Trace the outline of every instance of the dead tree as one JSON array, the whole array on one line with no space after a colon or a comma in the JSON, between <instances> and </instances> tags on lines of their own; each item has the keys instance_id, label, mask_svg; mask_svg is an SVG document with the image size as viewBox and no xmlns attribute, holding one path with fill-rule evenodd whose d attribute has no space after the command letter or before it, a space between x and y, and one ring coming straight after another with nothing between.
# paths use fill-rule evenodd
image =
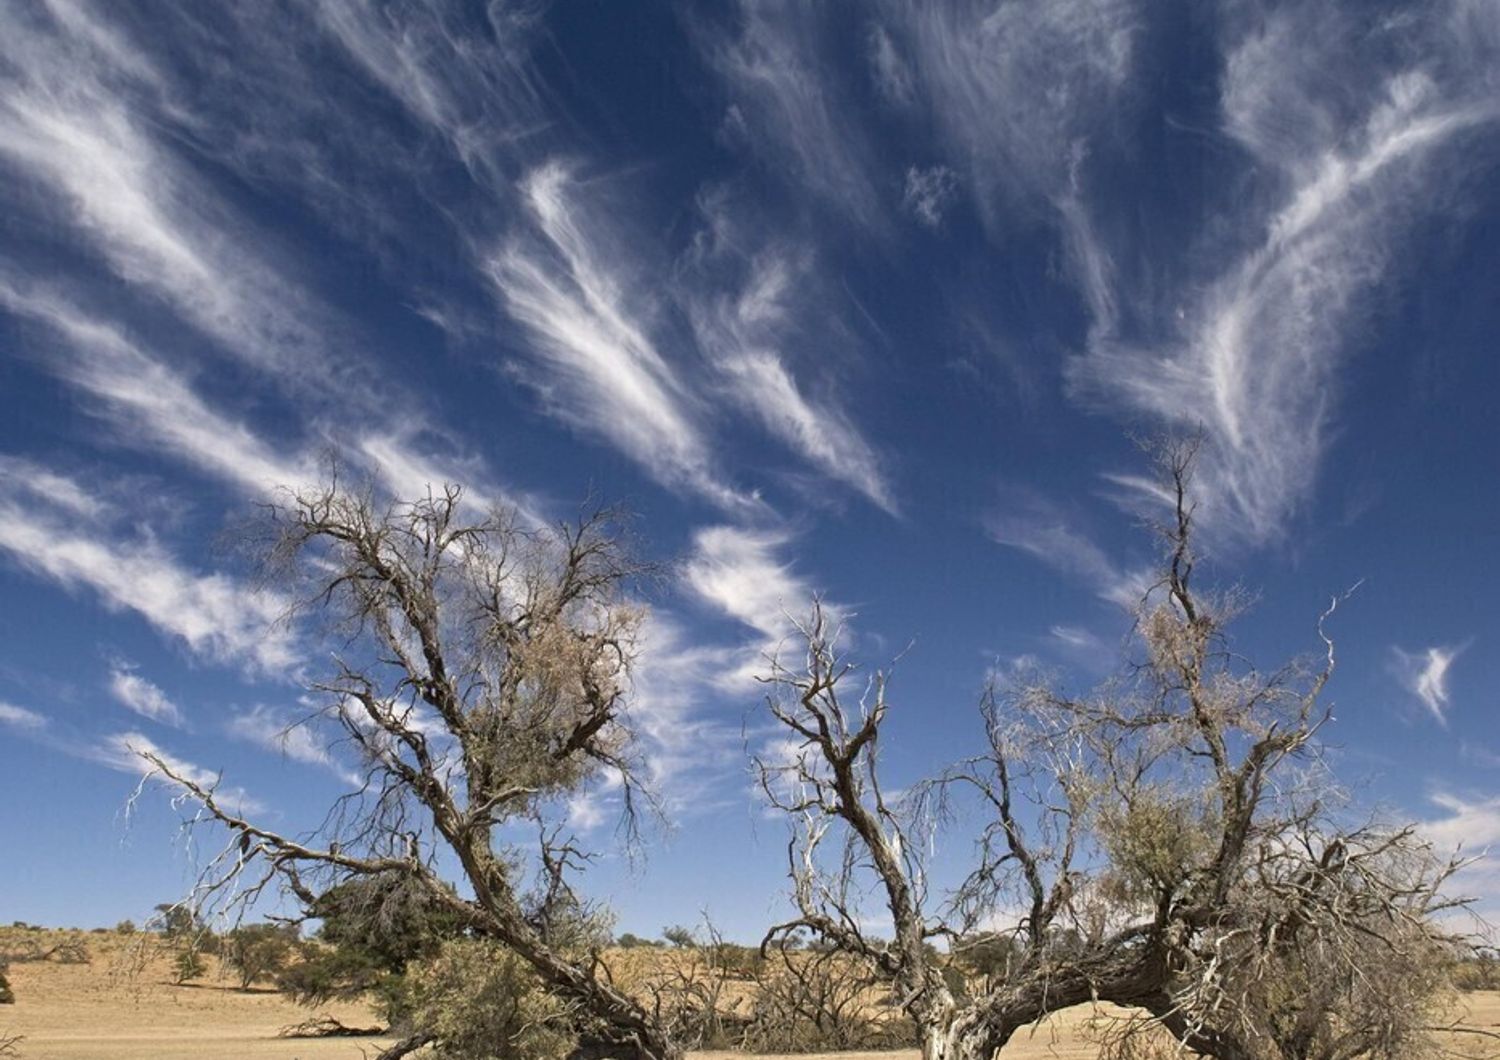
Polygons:
<instances>
[{"instance_id":1,"label":"dead tree","mask_svg":"<svg viewBox=\"0 0 1500 1060\"><path fill-rule=\"evenodd\" d=\"M993 682L980 699L987 748L892 804L881 786L878 749L890 704L887 674L862 679L842 653L842 632L820 605L800 631L803 651L796 667L772 659L770 712L792 739L792 754L756 763L765 796L794 821L789 870L797 917L770 930L767 943L803 928L877 969L917 1025L927 1060L989 1060L1019 1029L1065 1007L1101 1000L1142 1013L1113 1027L1112 1044L1120 1056L1144 1026L1167 1031L1191 1052L1231 1060L1322 1060L1357 1055L1404 1057L1421 1040L1442 986L1432 972L1453 942L1433 917L1451 904L1442 893L1457 864L1439 857L1411 828L1349 827L1318 772L1317 735L1330 716L1321 696L1334 668L1334 647L1324 628L1337 599L1316 626L1323 648L1314 662L1258 672L1229 651L1224 630L1238 608L1235 594L1206 594L1196 587L1190 445L1173 445L1161 453L1164 488L1171 505L1160 577L1137 608L1138 662L1093 696L1070 698L1041 681ZM959 809L983 813L975 867L952 893L930 896L925 851L930 829L951 821ZM1004 960L974 991L955 991L933 942L972 939L981 931L1004 942ZM894 926L889 941L868 936L860 899L877 893ZM1358 973L1381 946L1380 982L1410 991L1400 1004L1378 1006L1382 986ZM1284 987L1298 977L1316 988L1293 996Z\"/></svg>"},{"instance_id":2,"label":"dead tree","mask_svg":"<svg viewBox=\"0 0 1500 1060\"><path fill-rule=\"evenodd\" d=\"M288 496L270 508L269 570L327 619L338 637L329 673L309 686L319 702L308 723L332 725L364 763L364 786L335 804L318 832L293 836L250 819L212 787L153 757L154 772L176 785L194 823L226 828L230 839L208 863L193 898L194 907L247 904L271 885L283 885L308 906L334 887L359 879L402 880L434 910L446 911L469 935L501 943L532 965L543 982L584 1023L584 1049L594 1055L673 1060L679 1048L639 1003L611 985L582 926L594 913L570 884L590 856L552 822L565 814L565 800L608 778L632 828L641 792L636 782L626 699L641 613L623 595L637 568L624 553L608 512L552 528L523 526L511 511L472 516L456 486L411 501L386 504L335 481L328 487ZM497 830L513 836L527 825L538 838L532 846L499 843ZM441 865L458 865L467 895L441 876ZM419 1028L402 1048L414 1049L431 1039Z\"/></svg>"}]
</instances>

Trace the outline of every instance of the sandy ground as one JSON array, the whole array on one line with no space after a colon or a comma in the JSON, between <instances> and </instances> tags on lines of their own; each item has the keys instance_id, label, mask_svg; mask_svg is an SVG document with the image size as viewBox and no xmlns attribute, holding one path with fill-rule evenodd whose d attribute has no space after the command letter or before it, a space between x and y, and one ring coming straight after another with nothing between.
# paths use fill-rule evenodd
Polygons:
<instances>
[{"instance_id":1,"label":"sandy ground","mask_svg":"<svg viewBox=\"0 0 1500 1060\"><path fill-rule=\"evenodd\" d=\"M171 982L170 966L164 958L139 962L140 951L116 936L82 935L93 958L88 965L66 965L49 962L12 964L8 976L17 998L15 1005L0 1006L0 1033L25 1035L19 1047L22 1060L236 1060L241 1057L292 1060L352 1060L375 1055L386 1042L376 1038L307 1040L277 1038L279 1029L305 1020L314 1013L263 987L246 993L212 971L203 979L181 987ZM379 1025L374 1013L358 1005L334 1005L320 1008L351 1026Z\"/></svg>"},{"instance_id":2,"label":"sandy ground","mask_svg":"<svg viewBox=\"0 0 1500 1060\"><path fill-rule=\"evenodd\" d=\"M90 964L18 963L8 973L17 997L17 1004L0 1006L0 1035L24 1034L20 1049L22 1060L238 1060L242 1058L280 1058L284 1060L354 1060L375 1055L387 1042L376 1038L307 1040L277 1038L278 1031L314 1014L266 988L245 992L212 973L204 980L185 986L173 985L166 959L138 961L139 952L117 936L83 935L93 957ZM1087 1011L1074 1009L1018 1037L1004 1053L1006 1060L1092 1060L1097 1050L1087 1039ZM1469 994L1471 1026L1500 1032L1500 993ZM368 1026L379 1023L372 1012L358 1005L332 1005L321 1009L349 1025ZM915 1060L916 1051L841 1054L836 1060ZM1464 1056L1500 1057L1500 1045L1466 1036ZM704 1052L695 1060L744 1060L744 1054Z\"/></svg>"}]
</instances>

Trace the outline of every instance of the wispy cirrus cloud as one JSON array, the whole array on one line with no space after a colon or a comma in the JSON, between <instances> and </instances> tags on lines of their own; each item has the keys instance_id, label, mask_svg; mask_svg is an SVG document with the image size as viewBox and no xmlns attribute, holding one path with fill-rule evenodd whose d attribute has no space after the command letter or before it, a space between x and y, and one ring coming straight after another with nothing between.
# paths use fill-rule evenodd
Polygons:
<instances>
[{"instance_id":1,"label":"wispy cirrus cloud","mask_svg":"<svg viewBox=\"0 0 1500 1060\"><path fill-rule=\"evenodd\" d=\"M722 702L726 680L740 693L746 689L739 676L747 665L745 646L713 644L693 634L689 622L658 607L650 613L642 633L642 651L634 681L634 694L630 707L631 717L642 737L648 776L674 814L699 813L716 806L723 774L741 763L743 703L733 704L719 712L705 706Z\"/></svg>"},{"instance_id":2,"label":"wispy cirrus cloud","mask_svg":"<svg viewBox=\"0 0 1500 1060\"><path fill-rule=\"evenodd\" d=\"M1122 93L1127 92L1141 15L1134 0L1060 0L1045 4L1001 3L961 0L944 4L912 5L894 2L884 5L874 55L878 83L916 86L907 95L934 119L954 158L967 160L965 178L984 216L994 225L1003 217L1002 207L1018 195L1047 201L1068 188L1070 171L1091 137L1101 133L1117 115Z\"/></svg>"},{"instance_id":3,"label":"wispy cirrus cloud","mask_svg":"<svg viewBox=\"0 0 1500 1060\"><path fill-rule=\"evenodd\" d=\"M521 500L495 482L483 458L461 452L443 432L432 431L418 418L393 419L386 430L377 429L380 418L356 413L350 425L314 416L307 419L298 446L274 445L263 433L205 398L184 372L141 349L118 324L89 314L54 290L35 285L23 286L0 272L0 308L49 328L56 342L44 342L38 358L48 370L80 389L126 445L167 453L255 498L262 498L277 489L301 490L323 480L329 453L363 472L394 496L414 498L450 483L464 484L469 502L478 509L515 503L533 524L541 520L532 502ZM22 478L58 503L100 505L99 501L74 492L76 485L33 465Z\"/></svg>"},{"instance_id":4,"label":"wispy cirrus cloud","mask_svg":"<svg viewBox=\"0 0 1500 1060\"><path fill-rule=\"evenodd\" d=\"M9 454L0 454L0 482L13 496L26 495L31 501L55 508L82 519L91 521L104 517L112 506L106 501L85 491L73 478L55 471L33 460Z\"/></svg>"},{"instance_id":5,"label":"wispy cirrus cloud","mask_svg":"<svg viewBox=\"0 0 1500 1060\"><path fill-rule=\"evenodd\" d=\"M1344 355L1363 332L1358 317L1388 277L1413 221L1446 202L1444 189L1460 187L1468 170L1460 149L1467 135L1499 118L1500 50L1494 15L1462 3L1435 7L1411 23L1366 25L1360 13L1318 4L1285 5L1254 19L1229 20L1220 116L1224 133L1252 159L1263 177L1229 212L1229 247L1220 269L1187 273L1172 305L1134 315L1175 322L1164 331L1126 326L1114 312L1115 299L1135 303L1139 294L1109 271L1110 250L1086 224L1074 224L1075 256L1094 319L1087 353L1073 361L1069 374L1079 397L1208 435L1201 480L1207 518L1252 543L1275 539L1309 493L1327 443Z\"/></svg>"},{"instance_id":6,"label":"wispy cirrus cloud","mask_svg":"<svg viewBox=\"0 0 1500 1060\"><path fill-rule=\"evenodd\" d=\"M1443 812L1441 816L1424 821L1420 826L1423 833L1446 852L1462 849L1472 854L1500 842L1500 796L1484 797L1463 796L1447 791L1439 790L1430 795L1429 802Z\"/></svg>"},{"instance_id":7,"label":"wispy cirrus cloud","mask_svg":"<svg viewBox=\"0 0 1500 1060\"><path fill-rule=\"evenodd\" d=\"M810 585L780 553L792 538L785 532L751 529L725 525L705 528L695 532L693 549L682 569L683 582L695 595L728 616L759 632L766 642L775 642L793 631L795 621L805 613L815 595Z\"/></svg>"},{"instance_id":8,"label":"wispy cirrus cloud","mask_svg":"<svg viewBox=\"0 0 1500 1060\"><path fill-rule=\"evenodd\" d=\"M439 133L477 180L496 188L504 178L510 145L544 127L550 121L542 105L542 92L530 62L530 48L539 31L541 8L527 3L490 3L481 8L437 0L387 7L364 0L328 0L316 7L316 16L326 30L348 51L363 72L402 104L415 119Z\"/></svg>"},{"instance_id":9,"label":"wispy cirrus cloud","mask_svg":"<svg viewBox=\"0 0 1500 1060\"><path fill-rule=\"evenodd\" d=\"M252 430L209 405L179 370L140 349L114 324L92 316L55 291L37 287L24 290L0 274L0 307L49 327L63 347L43 360L47 368L96 400L99 409L129 444L163 450L257 495L277 486L299 486L315 479L314 463L279 453Z\"/></svg>"},{"instance_id":10,"label":"wispy cirrus cloud","mask_svg":"<svg viewBox=\"0 0 1500 1060\"><path fill-rule=\"evenodd\" d=\"M269 674L288 674L298 663L292 632L281 623L289 602L221 573L203 574L189 569L151 534L120 534L101 523L84 523L41 505L22 503L14 496L0 502L0 547L17 567L71 589L88 589L108 609L134 612L160 632L185 643L196 655Z\"/></svg>"},{"instance_id":11,"label":"wispy cirrus cloud","mask_svg":"<svg viewBox=\"0 0 1500 1060\"><path fill-rule=\"evenodd\" d=\"M7 5L0 55L5 61L0 82L0 168L11 172L3 198L24 217L40 211L61 219L83 249L96 256L110 272L149 299L160 302L236 356L292 386L337 375L336 358L322 336L331 320L325 310L286 279L292 265L264 254L257 233L181 157L181 142L168 132L190 109L170 96L167 82L125 32L87 7L74 4Z\"/></svg>"},{"instance_id":12,"label":"wispy cirrus cloud","mask_svg":"<svg viewBox=\"0 0 1500 1060\"><path fill-rule=\"evenodd\" d=\"M108 685L111 695L119 702L133 712L152 721L179 728L185 725L186 720L182 711L161 688L138 673L133 665L117 659L111 666Z\"/></svg>"},{"instance_id":13,"label":"wispy cirrus cloud","mask_svg":"<svg viewBox=\"0 0 1500 1060\"><path fill-rule=\"evenodd\" d=\"M359 777L335 758L308 718L294 716L263 704L258 704L232 718L225 728L230 736L297 762L326 769L351 787L358 787L361 782Z\"/></svg>"},{"instance_id":14,"label":"wispy cirrus cloud","mask_svg":"<svg viewBox=\"0 0 1500 1060\"><path fill-rule=\"evenodd\" d=\"M985 518L985 527L991 538L1000 544L1026 553L1062 574L1087 586L1099 597L1127 609L1139 605L1150 583L1150 575L1143 570L1126 568L1115 561L1087 534L1079 530L1058 505L1029 490L1009 490L1002 504Z\"/></svg>"},{"instance_id":15,"label":"wispy cirrus cloud","mask_svg":"<svg viewBox=\"0 0 1500 1060\"><path fill-rule=\"evenodd\" d=\"M201 766L170 752L142 733L131 731L110 735L80 752L81 756L118 771L146 778L156 774L163 784L170 787L172 782L160 776L157 765L151 759L155 759L179 778L207 790L215 790L217 799L232 812L243 814L263 814L269 809L266 804L240 787L222 787L220 773Z\"/></svg>"},{"instance_id":16,"label":"wispy cirrus cloud","mask_svg":"<svg viewBox=\"0 0 1500 1060\"><path fill-rule=\"evenodd\" d=\"M698 344L716 370L720 387L785 445L828 477L847 484L893 515L898 508L880 457L834 394L813 398L788 366L794 357L809 364L808 347L817 349L826 365L830 347L848 339L838 328L833 296L824 289L812 254L791 242L757 235L720 192L699 196L705 226L699 231L678 286L678 297L689 318Z\"/></svg>"},{"instance_id":17,"label":"wispy cirrus cloud","mask_svg":"<svg viewBox=\"0 0 1500 1060\"><path fill-rule=\"evenodd\" d=\"M27 732L39 732L48 726L49 720L46 716L38 712L0 700L0 725L6 725Z\"/></svg>"},{"instance_id":18,"label":"wispy cirrus cloud","mask_svg":"<svg viewBox=\"0 0 1500 1060\"><path fill-rule=\"evenodd\" d=\"M702 421L703 408L691 388L651 336L647 324L631 307L652 304L628 264L635 258L610 240L614 227L601 210L591 210L584 191L563 164L550 163L532 171L521 186L531 233L510 238L489 262L490 275L510 315L524 326L529 339L520 371L555 414L580 429L604 437L666 485L696 490L718 503L734 506L744 501L719 481Z\"/></svg>"},{"instance_id":19,"label":"wispy cirrus cloud","mask_svg":"<svg viewBox=\"0 0 1500 1060\"><path fill-rule=\"evenodd\" d=\"M868 230L880 232L888 226L887 194L882 193L879 171L857 122L850 115L841 85L827 76L828 62L819 50L825 45L824 13L820 6L771 0L743 0L737 7L732 31L718 34L699 27L700 44L729 89L731 108L728 126L752 153L762 158L795 187ZM897 90L895 67L889 68L891 90Z\"/></svg>"},{"instance_id":20,"label":"wispy cirrus cloud","mask_svg":"<svg viewBox=\"0 0 1500 1060\"><path fill-rule=\"evenodd\" d=\"M814 594L810 584L783 554L793 537L786 531L722 525L702 528L694 534L692 548L679 570L680 588L688 599L738 623L749 635L717 641L692 633L684 616L654 610L646 625L632 714L643 734L650 773L676 812L689 816L725 804L724 772L743 766L746 715L759 697L755 678L810 606Z\"/></svg>"},{"instance_id":21,"label":"wispy cirrus cloud","mask_svg":"<svg viewBox=\"0 0 1500 1060\"><path fill-rule=\"evenodd\" d=\"M1426 709L1441 725L1446 726L1451 699L1449 685L1449 673L1454 662L1467 646L1459 645L1452 647L1435 646L1416 652L1409 652L1398 647L1391 648L1391 670L1398 683Z\"/></svg>"}]
</instances>

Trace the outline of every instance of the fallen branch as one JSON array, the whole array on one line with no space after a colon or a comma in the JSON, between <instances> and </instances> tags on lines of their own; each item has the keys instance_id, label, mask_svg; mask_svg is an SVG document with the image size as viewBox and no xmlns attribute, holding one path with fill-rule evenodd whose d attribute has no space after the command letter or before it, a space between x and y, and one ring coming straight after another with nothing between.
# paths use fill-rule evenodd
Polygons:
<instances>
[{"instance_id":1,"label":"fallen branch","mask_svg":"<svg viewBox=\"0 0 1500 1060\"><path fill-rule=\"evenodd\" d=\"M284 1027L278 1031L278 1037L285 1038L371 1037L389 1034L389 1028L381 1027L351 1027L326 1014L310 1018L300 1023Z\"/></svg>"}]
</instances>

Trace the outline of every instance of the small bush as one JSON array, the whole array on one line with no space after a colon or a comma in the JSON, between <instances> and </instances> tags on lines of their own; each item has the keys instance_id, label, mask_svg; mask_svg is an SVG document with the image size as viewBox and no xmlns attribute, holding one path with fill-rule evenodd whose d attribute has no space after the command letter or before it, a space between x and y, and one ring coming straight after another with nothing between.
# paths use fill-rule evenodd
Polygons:
<instances>
[{"instance_id":1,"label":"small bush","mask_svg":"<svg viewBox=\"0 0 1500 1060\"><path fill-rule=\"evenodd\" d=\"M201 978L206 972L205 964L199 952L193 948L186 948L179 952L174 961L175 983L182 984L194 979Z\"/></svg>"},{"instance_id":2,"label":"small bush","mask_svg":"<svg viewBox=\"0 0 1500 1060\"><path fill-rule=\"evenodd\" d=\"M242 989L247 989L257 981L276 977L283 973L297 949L298 937L296 927L268 924L254 924L236 928L224 936L220 950L223 963L237 974Z\"/></svg>"},{"instance_id":3,"label":"small bush","mask_svg":"<svg viewBox=\"0 0 1500 1060\"><path fill-rule=\"evenodd\" d=\"M408 966L405 975L389 979L382 1007L392 1025L435 1035L433 1057L437 1060L561 1060L575 1048L576 1032L562 1005L545 992L529 965L496 943L457 940L444 943L433 959Z\"/></svg>"},{"instance_id":4,"label":"small bush","mask_svg":"<svg viewBox=\"0 0 1500 1060\"><path fill-rule=\"evenodd\" d=\"M4 972L3 966L0 966L0 1004L15 1004L15 997L13 991Z\"/></svg>"},{"instance_id":5,"label":"small bush","mask_svg":"<svg viewBox=\"0 0 1500 1060\"><path fill-rule=\"evenodd\" d=\"M315 944L303 948L303 959L287 966L277 977L277 986L302 1005L320 1005L332 1000L357 997L373 990L381 990L386 978L397 974L368 951L352 946L335 947Z\"/></svg>"},{"instance_id":6,"label":"small bush","mask_svg":"<svg viewBox=\"0 0 1500 1060\"><path fill-rule=\"evenodd\" d=\"M115 933L123 935L131 935L135 933L137 929L135 923L128 918L117 923L114 929Z\"/></svg>"},{"instance_id":7,"label":"small bush","mask_svg":"<svg viewBox=\"0 0 1500 1060\"><path fill-rule=\"evenodd\" d=\"M67 964L88 964L91 959L89 951L83 940L79 939L69 939L59 944L46 954L46 958L55 959L58 963Z\"/></svg>"},{"instance_id":8,"label":"small bush","mask_svg":"<svg viewBox=\"0 0 1500 1060\"><path fill-rule=\"evenodd\" d=\"M1452 976L1455 988L1463 991L1500 990L1500 954L1488 951L1483 951L1470 958L1457 962L1453 969Z\"/></svg>"}]
</instances>

